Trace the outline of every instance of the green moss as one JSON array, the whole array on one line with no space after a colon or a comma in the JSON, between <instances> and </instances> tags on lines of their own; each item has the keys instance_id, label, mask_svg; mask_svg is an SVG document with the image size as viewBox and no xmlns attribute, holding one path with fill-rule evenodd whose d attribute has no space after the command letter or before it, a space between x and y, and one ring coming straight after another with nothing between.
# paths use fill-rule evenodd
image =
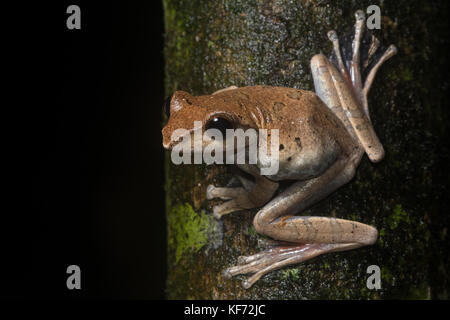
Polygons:
<instances>
[{"instance_id":1,"label":"green moss","mask_svg":"<svg viewBox=\"0 0 450 320\"><path fill-rule=\"evenodd\" d=\"M202 210L198 215L189 203L184 205L178 205L171 208L168 216L169 218L168 225L169 223L169 246L175 248L175 262L177 263L186 251L190 251L197 252L208 243L208 231L210 228L210 219Z\"/></svg>"},{"instance_id":2,"label":"green moss","mask_svg":"<svg viewBox=\"0 0 450 320\"><path fill-rule=\"evenodd\" d=\"M393 213L388 217L388 221L387 222L391 229L392 230L396 229L400 223L405 222L409 224L410 222L410 218L408 214L403 209L401 204L397 204L394 208Z\"/></svg>"},{"instance_id":3,"label":"green moss","mask_svg":"<svg viewBox=\"0 0 450 320\"><path fill-rule=\"evenodd\" d=\"M395 279L391 272L389 268L385 267L382 267L381 270L381 277L382 281L381 284L382 288L385 286L392 285L392 286L396 284L394 283Z\"/></svg>"},{"instance_id":4,"label":"green moss","mask_svg":"<svg viewBox=\"0 0 450 320\"><path fill-rule=\"evenodd\" d=\"M291 268L283 270L280 271L281 279L283 280L290 279L294 281L298 281L300 278L299 273L299 269L295 268Z\"/></svg>"},{"instance_id":5,"label":"green moss","mask_svg":"<svg viewBox=\"0 0 450 320\"><path fill-rule=\"evenodd\" d=\"M408 298L408 299L423 300L429 300L430 298L430 292L429 287L427 283L423 283L416 287L411 287L409 291Z\"/></svg>"},{"instance_id":6,"label":"green moss","mask_svg":"<svg viewBox=\"0 0 450 320\"><path fill-rule=\"evenodd\" d=\"M248 229L247 231L248 235L255 237L258 235L258 234L254 226L252 224Z\"/></svg>"}]
</instances>

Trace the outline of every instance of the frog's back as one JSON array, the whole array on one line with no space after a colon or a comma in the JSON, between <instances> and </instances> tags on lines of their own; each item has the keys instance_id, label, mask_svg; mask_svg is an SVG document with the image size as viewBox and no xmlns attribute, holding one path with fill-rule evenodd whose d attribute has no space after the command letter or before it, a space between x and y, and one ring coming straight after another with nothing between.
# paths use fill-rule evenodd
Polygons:
<instances>
[{"instance_id":1,"label":"frog's back","mask_svg":"<svg viewBox=\"0 0 450 320\"><path fill-rule=\"evenodd\" d=\"M269 178L277 180L295 179L299 180L308 179L320 175L338 156L340 142L347 133L341 122L335 115L314 92L291 88L281 87L253 86L255 87L245 87L234 90L234 94L243 98L247 96L253 104L249 106L244 105L257 120L259 128L279 129L279 157L280 169L276 175Z\"/></svg>"},{"instance_id":2,"label":"frog's back","mask_svg":"<svg viewBox=\"0 0 450 320\"><path fill-rule=\"evenodd\" d=\"M324 104L314 92L299 89L284 87L260 86L247 86L223 92L217 94L229 101L237 102L240 108L253 119L258 128L276 128L281 125L285 125L297 119L304 119L309 117L316 108L327 108Z\"/></svg>"}]
</instances>

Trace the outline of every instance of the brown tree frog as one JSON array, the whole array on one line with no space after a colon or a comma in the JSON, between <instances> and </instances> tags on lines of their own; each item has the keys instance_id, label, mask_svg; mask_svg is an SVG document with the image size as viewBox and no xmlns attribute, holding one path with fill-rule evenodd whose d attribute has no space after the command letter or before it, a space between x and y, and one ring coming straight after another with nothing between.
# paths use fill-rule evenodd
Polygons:
<instances>
[{"instance_id":1,"label":"brown tree frog","mask_svg":"<svg viewBox=\"0 0 450 320\"><path fill-rule=\"evenodd\" d=\"M327 34L333 45L333 63L320 53L311 58L311 68L316 92L283 87L255 86L237 88L233 86L205 96L193 96L183 91L176 91L168 103L169 121L162 131L164 148L171 149L180 141L171 134L178 128L193 128L194 121L201 121L204 128L279 129L279 170L275 175L261 176L257 165L237 165L252 178L239 177L242 187L230 188L207 186L207 199L221 198L226 201L213 208L214 216L219 219L222 215L243 209L260 208L253 221L256 231L273 239L266 250L254 255L238 257L238 266L228 267L223 273L227 277L243 274L252 274L243 283L244 288L249 288L263 275L273 270L302 262L325 253L349 250L376 243L378 235L377 228L354 221L322 216L298 216L302 211L324 198L352 179L364 153L375 163L383 159L384 151L371 123L368 106L367 96L378 68L398 50L392 44L385 52L379 48L379 41L365 30L365 14L359 10L356 14L355 32L351 40L351 49L345 51L334 30ZM291 185L274 197L280 182L284 180L294 181Z\"/></svg>"}]
</instances>

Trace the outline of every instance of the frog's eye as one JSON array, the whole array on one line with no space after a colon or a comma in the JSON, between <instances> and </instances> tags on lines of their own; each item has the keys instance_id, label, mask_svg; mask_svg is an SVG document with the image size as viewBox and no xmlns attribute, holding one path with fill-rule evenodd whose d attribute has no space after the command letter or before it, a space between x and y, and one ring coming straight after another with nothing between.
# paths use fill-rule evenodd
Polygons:
<instances>
[{"instance_id":1,"label":"frog's eye","mask_svg":"<svg viewBox=\"0 0 450 320\"><path fill-rule=\"evenodd\" d=\"M215 129L219 130L225 137L226 132L226 129L233 129L233 125L232 122L227 119L223 117L215 117L213 118L207 122L206 127L205 125L206 130L211 129Z\"/></svg>"},{"instance_id":2,"label":"frog's eye","mask_svg":"<svg viewBox=\"0 0 450 320\"><path fill-rule=\"evenodd\" d=\"M172 95L168 97L165 102L163 106L164 112L166 115L168 119L170 116L170 107L172 96Z\"/></svg>"}]
</instances>

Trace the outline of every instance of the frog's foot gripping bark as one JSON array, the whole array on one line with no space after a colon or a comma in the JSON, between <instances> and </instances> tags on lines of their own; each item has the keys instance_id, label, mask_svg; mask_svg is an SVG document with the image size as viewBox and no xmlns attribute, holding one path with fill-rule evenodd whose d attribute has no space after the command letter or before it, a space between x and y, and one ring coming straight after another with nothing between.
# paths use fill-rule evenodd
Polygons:
<instances>
[{"instance_id":1,"label":"frog's foot gripping bark","mask_svg":"<svg viewBox=\"0 0 450 320\"><path fill-rule=\"evenodd\" d=\"M391 57L397 53L397 49L394 45L390 45L387 49L382 48L378 39L365 29L365 15L363 11L359 10L355 13L356 20L355 25L354 35L339 37L334 30L328 32L328 36L333 45L333 55L330 59L337 68L345 80L352 85L356 97L362 106L367 117L370 119L368 107L367 96L376 74L380 66Z\"/></svg>"},{"instance_id":2,"label":"frog's foot gripping bark","mask_svg":"<svg viewBox=\"0 0 450 320\"><path fill-rule=\"evenodd\" d=\"M206 196L208 200L219 198L223 200L229 200L213 207L213 214L218 220L224 215L236 211L260 207L269 201L278 188L278 183L273 182L262 176L255 177L255 181L254 182L238 175L238 177L243 187L228 188L230 187L215 187L214 185L210 185L207 187Z\"/></svg>"},{"instance_id":3,"label":"frog's foot gripping bark","mask_svg":"<svg viewBox=\"0 0 450 320\"><path fill-rule=\"evenodd\" d=\"M325 253L349 250L362 246L357 243L335 244L320 243L310 244L280 243L280 245L276 245L260 253L250 256L239 256L237 265L224 270L222 274L226 278L230 278L236 275L243 274L253 274L249 278L245 279L242 284L245 289L248 289L264 275L274 270L282 268L286 266L303 262Z\"/></svg>"}]
</instances>

